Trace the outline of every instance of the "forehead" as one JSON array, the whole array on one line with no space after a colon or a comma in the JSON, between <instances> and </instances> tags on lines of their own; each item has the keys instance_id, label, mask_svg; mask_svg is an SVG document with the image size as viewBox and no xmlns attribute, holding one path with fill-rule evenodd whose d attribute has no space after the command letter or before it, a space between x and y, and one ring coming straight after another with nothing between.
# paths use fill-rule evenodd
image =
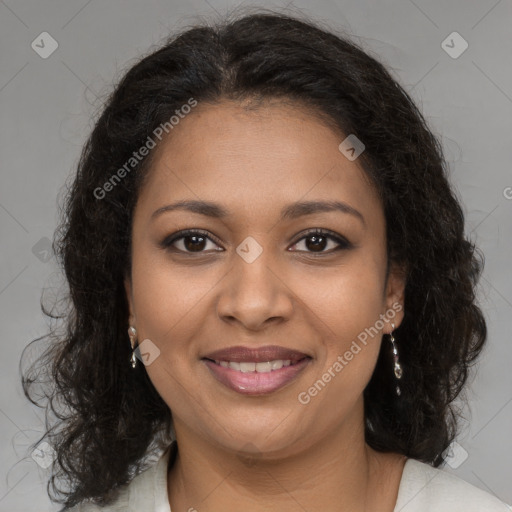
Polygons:
<instances>
[{"instance_id":1,"label":"forehead","mask_svg":"<svg viewBox=\"0 0 512 512\"><path fill-rule=\"evenodd\" d=\"M240 215L261 215L282 210L282 205L301 200L320 200L344 201L359 210L364 209L369 216L382 214L380 201L367 176L357 161L350 161L337 149L345 136L316 115L298 105L278 103L270 103L247 109L238 102L225 101L217 104L200 104L176 126L159 144L146 183L139 196L139 207L150 215L155 209L175 200L188 199L208 200L229 205L228 209Z\"/></svg>"}]
</instances>

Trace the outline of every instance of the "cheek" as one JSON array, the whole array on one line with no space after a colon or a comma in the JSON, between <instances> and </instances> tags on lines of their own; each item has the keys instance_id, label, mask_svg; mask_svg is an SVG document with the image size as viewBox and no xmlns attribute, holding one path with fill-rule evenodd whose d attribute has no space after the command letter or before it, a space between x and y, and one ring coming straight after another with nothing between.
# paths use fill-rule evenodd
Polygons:
<instances>
[{"instance_id":1,"label":"cheek","mask_svg":"<svg viewBox=\"0 0 512 512\"><path fill-rule=\"evenodd\" d=\"M198 404L200 397L197 390L198 384L186 376L188 372L184 373L183 366L169 360L169 353L163 353L160 358L146 368L149 378L160 396L172 412L174 420L179 419L189 425L193 425L197 424L197 417L204 412Z\"/></svg>"},{"instance_id":2,"label":"cheek","mask_svg":"<svg viewBox=\"0 0 512 512\"><path fill-rule=\"evenodd\" d=\"M138 257L134 257L132 276L135 308L138 321L146 337L152 336L164 342L170 337L180 339L174 332L177 328L182 329L188 324L187 318L205 297L212 288L216 281L211 273L195 268L180 267L170 262L167 256L152 257L143 253Z\"/></svg>"},{"instance_id":3,"label":"cheek","mask_svg":"<svg viewBox=\"0 0 512 512\"><path fill-rule=\"evenodd\" d=\"M304 285L303 295L309 303L315 303L315 309L321 312L322 318L326 318L328 324L336 327L336 332L348 332L353 333L354 329L363 328L373 324L381 312L384 301L383 289L384 283L384 275L381 267L370 258L366 259L360 252L346 264L316 280L314 285L308 288ZM340 325L345 327L340 331Z\"/></svg>"},{"instance_id":4,"label":"cheek","mask_svg":"<svg viewBox=\"0 0 512 512\"><path fill-rule=\"evenodd\" d=\"M347 363L343 373L354 372L358 375L366 375L365 369L375 364L380 345L382 324L379 320L383 310L384 301L383 292L384 278L381 267L371 258L366 259L361 255L333 274L322 283L317 283L315 289L322 290L308 298L312 310L318 311L319 327L325 335L324 340L325 346L324 359L320 361L324 370L332 366L339 356L343 356Z\"/></svg>"},{"instance_id":5,"label":"cheek","mask_svg":"<svg viewBox=\"0 0 512 512\"><path fill-rule=\"evenodd\" d=\"M362 394L372 375L378 358L382 337L380 324L377 324L383 303L381 284L378 272L368 270L359 276L356 272L342 277L331 285L331 292L328 299L324 304L322 321L319 326L326 335L323 340L324 350L319 350L318 369L309 389L311 393L321 395L322 407L326 411L325 424L346 416ZM324 328L324 324L328 325L329 329Z\"/></svg>"}]
</instances>

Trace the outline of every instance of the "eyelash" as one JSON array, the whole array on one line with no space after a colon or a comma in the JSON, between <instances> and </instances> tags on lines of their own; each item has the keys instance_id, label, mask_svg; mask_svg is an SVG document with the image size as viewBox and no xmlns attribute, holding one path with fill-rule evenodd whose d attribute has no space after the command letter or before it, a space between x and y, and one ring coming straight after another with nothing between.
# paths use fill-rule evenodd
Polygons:
<instances>
[{"instance_id":1,"label":"eyelash","mask_svg":"<svg viewBox=\"0 0 512 512\"><path fill-rule=\"evenodd\" d=\"M340 245L336 248L325 252L297 251L300 252L307 252L315 257L332 254L340 250L345 250L353 248L353 244L344 238L329 230L316 228L308 231L295 241L292 245L293 246L305 239L314 235L326 237ZM184 251L180 249L173 248L172 244L179 240L192 236L200 236L206 238L219 246L219 243L209 235L207 231L196 229L188 229L173 234L164 239L160 244L163 249L171 250L173 249L180 253L189 254L196 254L198 255L205 254L205 251L194 252L192 251Z\"/></svg>"}]
</instances>

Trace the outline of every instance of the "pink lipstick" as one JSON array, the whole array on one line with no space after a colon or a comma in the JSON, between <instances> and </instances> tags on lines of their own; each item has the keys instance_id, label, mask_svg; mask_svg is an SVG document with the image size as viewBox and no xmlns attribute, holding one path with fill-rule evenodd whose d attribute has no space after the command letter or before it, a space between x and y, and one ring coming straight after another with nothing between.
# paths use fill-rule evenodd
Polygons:
<instances>
[{"instance_id":1,"label":"pink lipstick","mask_svg":"<svg viewBox=\"0 0 512 512\"><path fill-rule=\"evenodd\" d=\"M241 394L254 395L268 394L276 391L284 386L297 376L307 365L312 358L306 354L295 350L277 346L265 346L257 349L238 346L219 350L206 355L203 360L214 377L220 382L229 388Z\"/></svg>"}]
</instances>

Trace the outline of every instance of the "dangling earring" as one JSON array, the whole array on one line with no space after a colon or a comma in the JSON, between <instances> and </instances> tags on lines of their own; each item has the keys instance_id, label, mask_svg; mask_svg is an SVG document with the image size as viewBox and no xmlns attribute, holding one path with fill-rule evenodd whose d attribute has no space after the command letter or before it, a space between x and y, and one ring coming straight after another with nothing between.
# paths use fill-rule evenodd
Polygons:
<instances>
[{"instance_id":1,"label":"dangling earring","mask_svg":"<svg viewBox=\"0 0 512 512\"><path fill-rule=\"evenodd\" d=\"M135 368L137 363L137 359L135 355L135 344L137 332L135 328L131 325L128 330L128 333L130 340L132 350L132 354L130 359L132 368Z\"/></svg>"},{"instance_id":2,"label":"dangling earring","mask_svg":"<svg viewBox=\"0 0 512 512\"><path fill-rule=\"evenodd\" d=\"M403 371L400 364L398 360L398 351L395 343L395 339L393 336L393 331L395 326L392 322L392 331L390 334L390 341L392 345L392 349L394 362L394 374L398 382L402 377ZM396 392L397 396L401 396L401 391L399 386L397 384L396 388Z\"/></svg>"}]
</instances>

